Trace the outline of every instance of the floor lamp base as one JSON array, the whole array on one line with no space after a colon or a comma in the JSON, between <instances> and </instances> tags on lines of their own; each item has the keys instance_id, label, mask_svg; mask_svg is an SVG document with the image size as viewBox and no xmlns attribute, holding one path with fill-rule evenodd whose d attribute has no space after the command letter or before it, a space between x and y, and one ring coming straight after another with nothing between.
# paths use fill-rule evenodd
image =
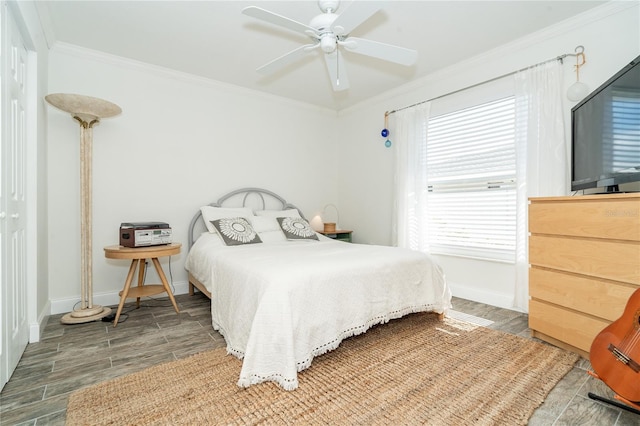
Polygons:
<instances>
[{"instance_id":1,"label":"floor lamp base","mask_svg":"<svg viewBox=\"0 0 640 426\"><path fill-rule=\"evenodd\" d=\"M99 305L95 305L91 308L77 309L65 315L61 319L61 324L76 324L96 321L110 314L112 309L108 307L103 307Z\"/></svg>"}]
</instances>

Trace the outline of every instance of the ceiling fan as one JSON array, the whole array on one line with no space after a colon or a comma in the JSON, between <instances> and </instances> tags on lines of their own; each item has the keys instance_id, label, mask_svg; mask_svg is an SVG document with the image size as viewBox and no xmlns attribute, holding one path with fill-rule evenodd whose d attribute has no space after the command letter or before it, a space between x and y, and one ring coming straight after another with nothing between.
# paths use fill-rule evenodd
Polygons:
<instances>
[{"instance_id":1,"label":"ceiling fan","mask_svg":"<svg viewBox=\"0 0 640 426\"><path fill-rule=\"evenodd\" d=\"M320 48L324 53L325 62L335 92L348 89L349 84L343 57L340 51L341 47L350 52L384 60L407 66L413 65L417 58L417 51L361 38L352 37L348 34L382 8L383 3L378 1L368 2L354 1L340 14L335 13L340 3L338 0L319 0L318 5L323 13L313 18L308 25L299 22L255 6L246 7L242 10L243 14L307 35L311 38L312 43L301 46L277 58L258 68L257 72L267 75L273 73L298 60L316 48Z\"/></svg>"}]
</instances>

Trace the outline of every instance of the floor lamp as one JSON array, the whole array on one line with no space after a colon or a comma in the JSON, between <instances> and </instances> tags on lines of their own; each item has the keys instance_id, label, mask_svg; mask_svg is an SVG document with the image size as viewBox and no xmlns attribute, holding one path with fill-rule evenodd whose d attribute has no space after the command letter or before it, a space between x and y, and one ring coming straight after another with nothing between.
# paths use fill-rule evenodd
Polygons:
<instances>
[{"instance_id":1,"label":"floor lamp","mask_svg":"<svg viewBox=\"0 0 640 426\"><path fill-rule=\"evenodd\" d=\"M92 152L93 126L99 122L101 118L111 117L120 114L122 111L120 107L110 102L97 98L73 94L50 94L45 97L46 101L53 106L71 114L72 118L78 121L80 125L80 164L81 220L81 305L62 317L61 322L65 324L74 324L95 321L106 316L111 312L111 308L93 304L92 261Z\"/></svg>"}]
</instances>

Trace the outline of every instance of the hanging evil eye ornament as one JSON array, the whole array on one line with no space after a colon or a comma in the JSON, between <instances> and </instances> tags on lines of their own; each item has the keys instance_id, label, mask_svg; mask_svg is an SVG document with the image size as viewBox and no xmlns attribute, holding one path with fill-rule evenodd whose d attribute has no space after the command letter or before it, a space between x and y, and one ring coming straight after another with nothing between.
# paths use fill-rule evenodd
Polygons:
<instances>
[{"instance_id":1,"label":"hanging evil eye ornament","mask_svg":"<svg viewBox=\"0 0 640 426\"><path fill-rule=\"evenodd\" d=\"M385 147L389 148L392 144L388 137L390 133L388 129L388 117L389 113L388 110L385 114L384 123L384 127L381 132L381 136L384 138L387 138L385 142Z\"/></svg>"}]
</instances>

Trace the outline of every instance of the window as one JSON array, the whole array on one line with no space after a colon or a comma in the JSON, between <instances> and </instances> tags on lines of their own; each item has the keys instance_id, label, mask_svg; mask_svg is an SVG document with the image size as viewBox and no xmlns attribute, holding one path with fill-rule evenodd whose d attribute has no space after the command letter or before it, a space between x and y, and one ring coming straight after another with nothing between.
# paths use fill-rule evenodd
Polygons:
<instances>
[{"instance_id":1,"label":"window","mask_svg":"<svg viewBox=\"0 0 640 426\"><path fill-rule=\"evenodd\" d=\"M515 104L512 96L430 118L428 123L427 140L427 185L428 189L427 204L429 227L429 245L432 252L481 258L514 261L516 233L516 161L515 138Z\"/></svg>"}]
</instances>

